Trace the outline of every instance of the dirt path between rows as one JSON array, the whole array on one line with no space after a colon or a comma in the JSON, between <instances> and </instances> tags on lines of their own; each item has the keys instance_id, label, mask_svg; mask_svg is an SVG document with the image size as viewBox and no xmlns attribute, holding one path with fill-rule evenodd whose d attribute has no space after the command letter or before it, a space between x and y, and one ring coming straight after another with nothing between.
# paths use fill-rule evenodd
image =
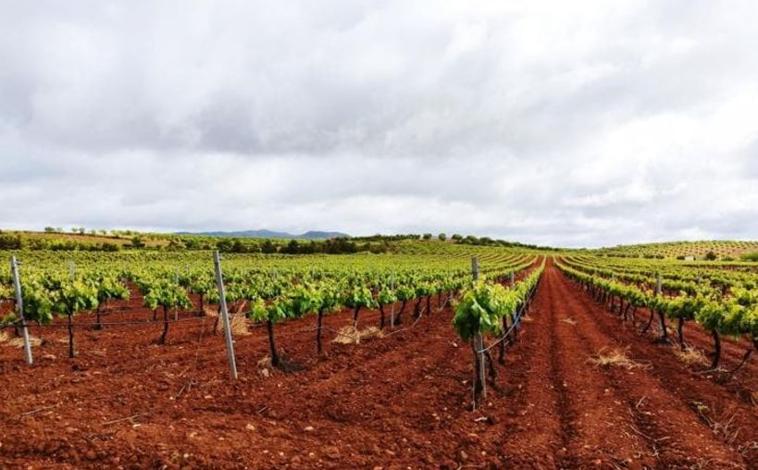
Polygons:
<instances>
[{"instance_id":1,"label":"dirt path between rows","mask_svg":"<svg viewBox=\"0 0 758 470\"><path fill-rule=\"evenodd\" d=\"M681 394L668 378L694 375L682 368L668 352L647 347L647 339L619 331L620 323L552 266L548 266L543 276L522 344L523 357L509 378L516 380L511 386L514 391L506 403L517 408L505 415L501 434L504 445L503 460L515 467L581 468L592 467L613 468L749 468L755 461L749 448L755 446L754 433L745 428L756 420L756 410L743 407L739 400L700 377L697 385L691 377L687 383L694 391L688 395ZM743 422L742 434L735 440L720 437L702 418L688 400L695 400L693 394L706 403L720 402L723 407L740 408L747 417ZM632 363L630 367L594 365L591 360L614 350L622 351Z\"/></svg>"},{"instance_id":2,"label":"dirt path between rows","mask_svg":"<svg viewBox=\"0 0 758 470\"><path fill-rule=\"evenodd\" d=\"M348 310L326 317L328 358L314 357L313 316L277 325L277 340L289 357L305 368L293 374L259 375L257 362L268 353L265 330L257 328L236 340L240 381L229 384L222 337L208 333L211 319L172 324L168 346L153 345L160 331L156 325L77 332L79 356L73 360L65 358L64 330L47 331L48 343L36 349L38 361L31 369L24 367L19 349L0 346L0 468L386 468L756 468L757 410L724 387L688 371L669 351L628 329L549 263L516 344L509 350L494 387L490 386L487 403L476 413L470 410L471 350L456 337L451 325L452 309L427 311L414 327L356 345L331 344L334 331L352 322ZM590 360L602 351L620 349L636 365L631 368L595 365ZM113 318L144 319L151 314L137 304ZM735 415L727 432L714 428L714 422ZM361 324L377 325L377 312L363 312ZM409 304L403 327L411 326Z\"/></svg>"}]
</instances>

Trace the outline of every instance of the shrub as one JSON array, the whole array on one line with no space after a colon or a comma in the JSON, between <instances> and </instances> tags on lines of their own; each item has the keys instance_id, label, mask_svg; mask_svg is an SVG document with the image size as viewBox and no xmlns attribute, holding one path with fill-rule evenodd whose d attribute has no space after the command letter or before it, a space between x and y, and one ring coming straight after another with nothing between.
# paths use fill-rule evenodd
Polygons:
<instances>
[{"instance_id":1,"label":"shrub","mask_svg":"<svg viewBox=\"0 0 758 470\"><path fill-rule=\"evenodd\" d=\"M4 235L0 235L0 249L22 249L22 244L21 237L18 235L2 234Z\"/></svg>"}]
</instances>

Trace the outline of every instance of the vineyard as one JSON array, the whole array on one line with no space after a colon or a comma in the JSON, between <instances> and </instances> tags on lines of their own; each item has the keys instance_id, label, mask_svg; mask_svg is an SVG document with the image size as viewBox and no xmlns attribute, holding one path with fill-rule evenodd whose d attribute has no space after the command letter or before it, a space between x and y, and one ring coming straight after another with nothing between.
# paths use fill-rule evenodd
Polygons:
<instances>
[{"instance_id":1,"label":"vineyard","mask_svg":"<svg viewBox=\"0 0 758 470\"><path fill-rule=\"evenodd\" d=\"M758 271L752 263L607 256L606 251L557 251L402 240L385 253L284 255L181 250L78 251L22 250L0 252L7 268L0 272L0 421L0 466L68 467L361 468L443 467L754 468L758 458Z\"/></svg>"},{"instance_id":2,"label":"vineyard","mask_svg":"<svg viewBox=\"0 0 758 470\"><path fill-rule=\"evenodd\" d=\"M700 260L707 259L729 261L740 261L743 257L752 258L758 251L758 242L748 241L694 241L690 242L677 242L655 243L621 246L596 250L596 254L614 257L651 258L669 259L671 258Z\"/></svg>"}]
</instances>

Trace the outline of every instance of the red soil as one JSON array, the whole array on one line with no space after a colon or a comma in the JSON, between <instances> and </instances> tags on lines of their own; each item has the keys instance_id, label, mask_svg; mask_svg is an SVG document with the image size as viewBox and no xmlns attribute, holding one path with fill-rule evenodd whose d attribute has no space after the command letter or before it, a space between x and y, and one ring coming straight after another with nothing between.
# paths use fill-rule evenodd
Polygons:
<instances>
[{"instance_id":1,"label":"red soil","mask_svg":"<svg viewBox=\"0 0 758 470\"><path fill-rule=\"evenodd\" d=\"M77 330L77 358L68 360L64 328L43 329L47 343L35 349L37 363L30 369L23 364L21 349L0 346L0 467L127 468L147 467L282 468L482 468L678 468L758 468L758 409L733 390L692 372L665 347L655 345L600 306L549 264L517 343L508 352L505 366L498 366L497 388L488 387L488 402L476 413L470 410L471 349L457 338L451 326L451 309L425 316L414 327L357 345L327 343L328 359L315 358L314 317L287 322L276 327L277 340L289 358L305 368L289 375L277 371L267 378L259 375L257 362L268 353L265 330L254 327L251 335L235 338L240 380L229 382L222 336L209 333L213 318L193 319L171 325L168 345L156 346L161 324ZM596 366L589 360L604 348L620 348L641 367ZM126 312L109 314L107 321L151 319L135 298ZM335 330L352 322L348 311L326 317L326 339L332 340ZM378 324L376 311L361 313L361 326ZM410 304L402 326L410 326ZM92 316L82 316L77 322L92 322Z\"/></svg>"}]
</instances>

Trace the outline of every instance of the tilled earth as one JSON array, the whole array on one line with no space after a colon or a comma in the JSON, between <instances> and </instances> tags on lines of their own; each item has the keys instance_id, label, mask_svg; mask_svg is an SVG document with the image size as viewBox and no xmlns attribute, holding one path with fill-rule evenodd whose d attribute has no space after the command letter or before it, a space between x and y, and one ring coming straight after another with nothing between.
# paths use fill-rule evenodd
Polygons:
<instances>
[{"instance_id":1,"label":"tilled earth","mask_svg":"<svg viewBox=\"0 0 758 470\"><path fill-rule=\"evenodd\" d=\"M482 408L471 411L471 347L459 341L451 325L452 309L437 310L437 303L413 325L408 305L402 325L382 338L367 339L358 344L333 344L337 330L351 323L351 312L343 311L325 318L326 359L315 355L314 316L276 325L276 340L290 361L303 368L290 374L267 369L258 362L269 353L265 329L254 327L249 335L235 337L240 380L229 381L223 337L212 332L214 318L182 314L184 321L171 325L166 346L156 346L161 324L110 326L100 332L80 324L94 321L90 314L77 317L77 358L68 360L65 328L32 328L32 334L46 341L34 350L37 363L31 368L24 366L21 349L0 344L0 468L198 468L718 468L758 468L758 417L755 363L751 363L727 384L699 372L705 367L684 364L673 353L674 346L661 346L614 317L549 263L516 344L511 347ZM152 320L152 312L142 309L139 297L109 312L106 322ZM630 364L598 365L592 360L613 350L624 353ZM736 365L746 345L727 341L724 365ZM707 335L688 327L688 340L707 349ZM378 325L378 312L362 312L361 328Z\"/></svg>"}]
</instances>

